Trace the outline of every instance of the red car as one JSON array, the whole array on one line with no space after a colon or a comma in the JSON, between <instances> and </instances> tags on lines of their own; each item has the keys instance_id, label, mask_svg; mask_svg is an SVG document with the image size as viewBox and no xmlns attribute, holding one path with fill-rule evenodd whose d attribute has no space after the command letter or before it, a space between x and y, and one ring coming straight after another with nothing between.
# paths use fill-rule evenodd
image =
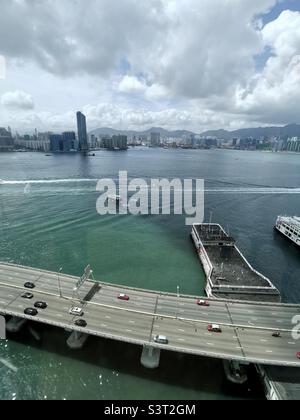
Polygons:
<instances>
[{"instance_id":1,"label":"red car","mask_svg":"<svg viewBox=\"0 0 300 420\"><path fill-rule=\"evenodd\" d=\"M300 353L299 351L296 355L296 356L300 361Z\"/></svg>"},{"instance_id":2,"label":"red car","mask_svg":"<svg viewBox=\"0 0 300 420\"><path fill-rule=\"evenodd\" d=\"M208 326L208 331L214 333L222 333L222 330L220 326L216 324L213 324Z\"/></svg>"},{"instance_id":3,"label":"red car","mask_svg":"<svg viewBox=\"0 0 300 420\"><path fill-rule=\"evenodd\" d=\"M130 300L129 296L128 296L124 294L119 294L118 298L119 300L128 301Z\"/></svg>"},{"instance_id":4,"label":"red car","mask_svg":"<svg viewBox=\"0 0 300 420\"><path fill-rule=\"evenodd\" d=\"M196 303L197 303L198 306L207 307L211 306L210 305L209 301L204 300L202 299L198 299Z\"/></svg>"}]
</instances>

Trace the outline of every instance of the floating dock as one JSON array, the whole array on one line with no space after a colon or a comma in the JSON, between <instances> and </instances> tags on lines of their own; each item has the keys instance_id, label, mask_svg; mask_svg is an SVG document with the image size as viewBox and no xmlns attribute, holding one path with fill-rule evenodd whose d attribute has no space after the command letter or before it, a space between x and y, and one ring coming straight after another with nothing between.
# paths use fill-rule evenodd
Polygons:
<instances>
[{"instance_id":1,"label":"floating dock","mask_svg":"<svg viewBox=\"0 0 300 420\"><path fill-rule=\"evenodd\" d=\"M216 224L194 224L192 231L192 237L196 247L198 254L206 275L206 293L210 298L223 299L235 299L241 301L270 302L281 302L281 295L277 288L272 284L270 280L253 268L236 246L234 238L230 237L220 225Z\"/></svg>"}]
</instances>

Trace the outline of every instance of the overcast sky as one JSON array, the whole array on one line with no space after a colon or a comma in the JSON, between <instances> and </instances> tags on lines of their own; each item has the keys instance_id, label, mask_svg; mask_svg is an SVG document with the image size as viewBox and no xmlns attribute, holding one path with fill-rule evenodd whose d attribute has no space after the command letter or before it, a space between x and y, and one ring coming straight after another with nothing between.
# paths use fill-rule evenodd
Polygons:
<instances>
[{"instance_id":1,"label":"overcast sky","mask_svg":"<svg viewBox=\"0 0 300 420\"><path fill-rule=\"evenodd\" d=\"M123 129L145 129L156 126L172 129L190 129L196 132L218 128L232 129L261 125L279 125L300 121L300 0L36 0L0 0L0 103L0 125L23 131L32 129L60 131L66 129L75 129L75 112L80 109L88 116L88 129L106 126ZM6 73L2 66L6 61Z\"/></svg>"}]
</instances>

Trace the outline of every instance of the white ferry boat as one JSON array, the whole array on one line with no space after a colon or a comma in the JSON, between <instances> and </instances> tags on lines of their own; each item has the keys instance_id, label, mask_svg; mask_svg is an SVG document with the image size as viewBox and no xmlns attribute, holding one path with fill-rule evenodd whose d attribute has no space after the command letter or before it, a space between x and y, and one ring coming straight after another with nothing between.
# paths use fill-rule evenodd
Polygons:
<instances>
[{"instance_id":1,"label":"white ferry boat","mask_svg":"<svg viewBox=\"0 0 300 420\"><path fill-rule=\"evenodd\" d=\"M279 216L276 223L275 228L277 230L282 234L292 241L292 242L298 246L300 246L300 217L287 217Z\"/></svg>"}]
</instances>

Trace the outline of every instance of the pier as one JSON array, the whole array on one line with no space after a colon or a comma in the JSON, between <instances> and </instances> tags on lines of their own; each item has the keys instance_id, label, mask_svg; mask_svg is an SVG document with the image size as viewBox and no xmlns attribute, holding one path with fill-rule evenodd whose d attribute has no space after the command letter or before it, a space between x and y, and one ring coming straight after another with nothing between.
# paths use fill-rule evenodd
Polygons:
<instances>
[{"instance_id":1,"label":"pier","mask_svg":"<svg viewBox=\"0 0 300 420\"><path fill-rule=\"evenodd\" d=\"M206 275L206 292L209 297L219 299L233 299L242 301L269 302L281 302L281 295L277 288L272 284L270 280L253 268L237 247L234 239L228 235L220 225L214 224L197 224L193 226L192 237L201 262Z\"/></svg>"}]
</instances>

